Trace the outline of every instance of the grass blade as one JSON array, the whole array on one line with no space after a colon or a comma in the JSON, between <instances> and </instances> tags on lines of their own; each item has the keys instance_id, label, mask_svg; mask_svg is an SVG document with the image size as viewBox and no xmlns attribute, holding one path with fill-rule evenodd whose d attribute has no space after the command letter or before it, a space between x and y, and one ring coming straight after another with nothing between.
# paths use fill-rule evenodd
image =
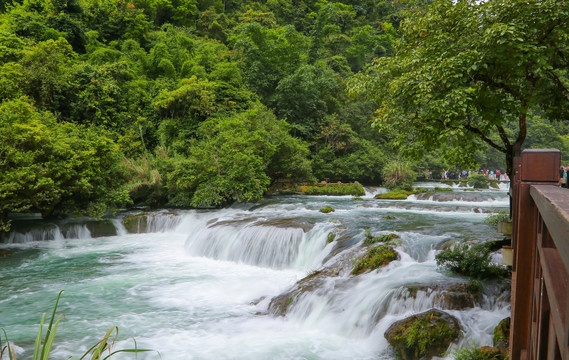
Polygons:
<instances>
[{"instance_id":1,"label":"grass blade","mask_svg":"<svg viewBox=\"0 0 569 360\"><path fill-rule=\"evenodd\" d=\"M43 313L40 323L38 334L36 338L32 360L37 360L39 355L39 350L41 343L41 338L43 329L43 325L45 321L46 313Z\"/></svg>"},{"instance_id":2,"label":"grass blade","mask_svg":"<svg viewBox=\"0 0 569 360\"><path fill-rule=\"evenodd\" d=\"M49 353L46 354L46 345L49 338L51 334L53 322L55 317L55 315L60 298L64 290L61 290L58 295L52 314L44 342L44 346L43 346L40 358L42 360L47 359Z\"/></svg>"},{"instance_id":3,"label":"grass blade","mask_svg":"<svg viewBox=\"0 0 569 360\"><path fill-rule=\"evenodd\" d=\"M114 326L112 326L107 332L101 341L100 340L99 347L94 351L92 359L90 360L99 360L103 352L106 348L108 345L108 340L112 332L114 331L116 332L115 337L116 339L118 336L118 327Z\"/></svg>"},{"instance_id":4,"label":"grass blade","mask_svg":"<svg viewBox=\"0 0 569 360\"><path fill-rule=\"evenodd\" d=\"M11 360L15 360L15 354L13 354L12 349L9 342L7 335L4 329L2 329L4 336L6 340L6 346L8 351L9 359ZM3 352L5 350L2 350L2 354ZM1 359L1 355L0 357Z\"/></svg>"},{"instance_id":5,"label":"grass blade","mask_svg":"<svg viewBox=\"0 0 569 360\"><path fill-rule=\"evenodd\" d=\"M44 345L45 355L40 359L43 360L48 360L52 345L55 337L59 322L60 322L61 318L62 315L59 315L55 324L50 332L50 336L49 337Z\"/></svg>"}]
</instances>

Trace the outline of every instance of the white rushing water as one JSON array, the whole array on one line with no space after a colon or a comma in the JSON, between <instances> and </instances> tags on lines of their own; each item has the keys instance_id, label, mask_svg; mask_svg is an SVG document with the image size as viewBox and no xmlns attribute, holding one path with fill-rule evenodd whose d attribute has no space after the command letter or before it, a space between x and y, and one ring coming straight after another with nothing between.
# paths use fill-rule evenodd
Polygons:
<instances>
[{"instance_id":1,"label":"white rushing water","mask_svg":"<svg viewBox=\"0 0 569 360\"><path fill-rule=\"evenodd\" d=\"M111 220L111 230L84 223L28 223L2 239L0 246L0 326L6 330L20 358L30 358L41 313L51 311L59 290L65 290L58 310L66 316L57 332L52 358L79 357L101 338L111 326L118 326L120 342L117 348L133 348L135 337L137 346L156 351L137 355L140 359L393 359L394 355L383 335L390 324L407 316L442 304L434 288L438 284L464 283L466 279L437 268L434 258L437 245L449 240L494 240L499 238L492 228L483 224L486 214L507 206L505 190L490 192L496 200L438 202L434 199L397 201L374 200L372 195L384 190L374 189L362 201L348 197L290 197L268 198L258 205L244 205L222 210L159 212L140 217L127 228L119 218ZM267 309L272 298L286 291L299 280L345 254L363 241L365 230L375 236L396 232L402 239L397 249L400 259L381 269L357 276L347 274L326 278L317 289L303 293L285 317L268 316ZM460 319L463 335L455 347L471 342L491 346L493 328L510 313L506 295L491 288L499 285L488 283L484 298L474 307L463 310L444 310ZM328 205L337 210L325 215L317 210ZM133 354L117 354L116 359L134 359ZM419 288L413 296L409 296L409 287ZM334 241L328 242L331 231L336 234Z\"/></svg>"}]
</instances>

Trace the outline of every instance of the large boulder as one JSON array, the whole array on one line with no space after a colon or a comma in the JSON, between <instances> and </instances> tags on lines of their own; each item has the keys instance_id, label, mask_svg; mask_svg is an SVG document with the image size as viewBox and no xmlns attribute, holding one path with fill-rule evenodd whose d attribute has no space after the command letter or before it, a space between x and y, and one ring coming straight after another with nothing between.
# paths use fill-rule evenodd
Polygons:
<instances>
[{"instance_id":1,"label":"large boulder","mask_svg":"<svg viewBox=\"0 0 569 360\"><path fill-rule=\"evenodd\" d=\"M385 337L403 360L411 360L430 359L436 356L442 356L451 344L459 337L461 329L458 319L443 311L436 309L432 309L425 312L408 317L392 324L385 333Z\"/></svg>"},{"instance_id":2,"label":"large boulder","mask_svg":"<svg viewBox=\"0 0 569 360\"><path fill-rule=\"evenodd\" d=\"M494 330L494 337L493 339L494 347L499 349L503 355L509 354L510 343L509 345L510 329L510 316L500 321L498 325Z\"/></svg>"}]
</instances>

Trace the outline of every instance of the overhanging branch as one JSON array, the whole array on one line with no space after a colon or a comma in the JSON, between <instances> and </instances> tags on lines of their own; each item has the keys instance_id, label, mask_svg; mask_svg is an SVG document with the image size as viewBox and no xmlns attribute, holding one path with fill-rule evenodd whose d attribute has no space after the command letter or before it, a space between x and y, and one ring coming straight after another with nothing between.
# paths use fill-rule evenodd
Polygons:
<instances>
[{"instance_id":1,"label":"overhanging branch","mask_svg":"<svg viewBox=\"0 0 569 360\"><path fill-rule=\"evenodd\" d=\"M464 127L469 131L477 136L489 145L494 148L501 152L505 153L507 152L506 148L499 145L494 142L486 136L478 129L468 124L465 124Z\"/></svg>"}]
</instances>

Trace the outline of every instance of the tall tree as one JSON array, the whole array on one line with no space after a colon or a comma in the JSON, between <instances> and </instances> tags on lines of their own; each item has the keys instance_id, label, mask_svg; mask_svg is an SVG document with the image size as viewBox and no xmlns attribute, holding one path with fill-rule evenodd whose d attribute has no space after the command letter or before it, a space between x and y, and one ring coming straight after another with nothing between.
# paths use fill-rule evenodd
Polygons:
<instances>
[{"instance_id":1,"label":"tall tree","mask_svg":"<svg viewBox=\"0 0 569 360\"><path fill-rule=\"evenodd\" d=\"M569 114L569 92L567 72L569 68L569 2L557 0L498 0L482 2L474 0L442 0L423 10L410 11L401 27L402 37L396 44L395 57L377 59L367 72L356 77L351 86L352 92L369 94L375 99L379 108L373 122L381 130L389 128L396 130L395 145L409 155L420 157L423 153L445 145L452 150L446 154L452 160L463 163L472 159L475 152L484 143L505 154L508 173L512 174L513 158L526 138L528 114L537 110L550 120L565 120ZM517 130L512 137L505 130L506 125L513 125Z\"/></svg>"}]
</instances>

